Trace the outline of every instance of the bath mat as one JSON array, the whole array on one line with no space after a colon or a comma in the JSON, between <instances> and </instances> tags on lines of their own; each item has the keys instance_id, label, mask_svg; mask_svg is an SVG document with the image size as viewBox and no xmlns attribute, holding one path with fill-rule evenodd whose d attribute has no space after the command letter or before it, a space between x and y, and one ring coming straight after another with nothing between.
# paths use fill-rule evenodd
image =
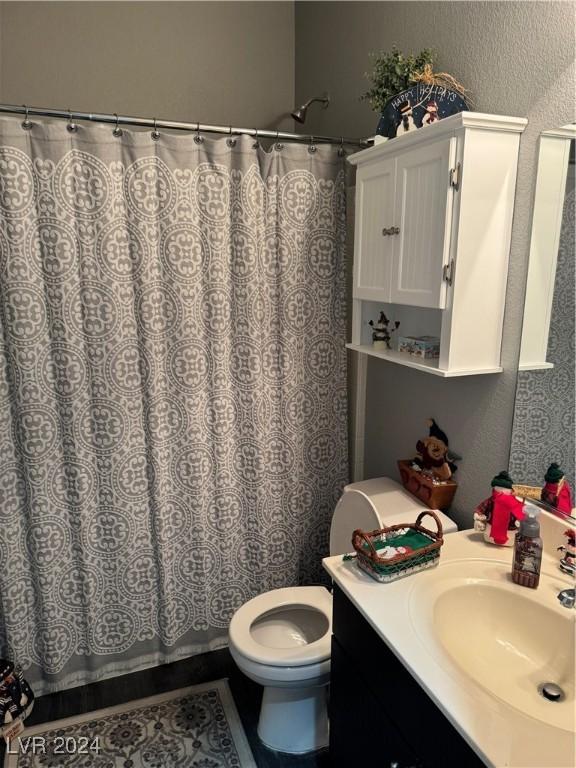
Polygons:
<instances>
[{"instance_id":1,"label":"bath mat","mask_svg":"<svg viewBox=\"0 0 576 768\"><path fill-rule=\"evenodd\" d=\"M185 688L25 729L24 733L10 745L5 764L6 768L257 768L255 763L226 680L220 680Z\"/></svg>"}]
</instances>

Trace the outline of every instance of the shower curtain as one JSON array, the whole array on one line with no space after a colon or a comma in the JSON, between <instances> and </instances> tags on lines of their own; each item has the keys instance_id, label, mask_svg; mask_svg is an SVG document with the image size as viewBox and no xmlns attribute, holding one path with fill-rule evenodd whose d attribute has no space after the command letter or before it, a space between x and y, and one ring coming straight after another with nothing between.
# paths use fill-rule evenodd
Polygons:
<instances>
[{"instance_id":1,"label":"shower curtain","mask_svg":"<svg viewBox=\"0 0 576 768\"><path fill-rule=\"evenodd\" d=\"M0 653L20 662L38 693L69 687L223 646L232 612L245 601L268 589L320 580L331 515L346 478L345 298L344 251L345 204L343 160L333 146L277 145L266 152L249 137L216 139L125 131L118 137L109 126L81 126L72 134L64 122L34 123L30 131L12 118L0 120Z\"/></svg>"}]
</instances>

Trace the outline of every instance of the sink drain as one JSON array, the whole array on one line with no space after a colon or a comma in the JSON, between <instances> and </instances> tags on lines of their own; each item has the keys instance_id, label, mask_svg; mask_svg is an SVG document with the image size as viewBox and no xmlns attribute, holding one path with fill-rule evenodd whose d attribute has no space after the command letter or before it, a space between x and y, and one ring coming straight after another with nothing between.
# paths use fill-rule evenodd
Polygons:
<instances>
[{"instance_id":1,"label":"sink drain","mask_svg":"<svg viewBox=\"0 0 576 768\"><path fill-rule=\"evenodd\" d=\"M562 688L558 685L554 683L550 682L539 684L538 688L538 692L545 698L550 701L557 702L564 700L565 694Z\"/></svg>"}]
</instances>

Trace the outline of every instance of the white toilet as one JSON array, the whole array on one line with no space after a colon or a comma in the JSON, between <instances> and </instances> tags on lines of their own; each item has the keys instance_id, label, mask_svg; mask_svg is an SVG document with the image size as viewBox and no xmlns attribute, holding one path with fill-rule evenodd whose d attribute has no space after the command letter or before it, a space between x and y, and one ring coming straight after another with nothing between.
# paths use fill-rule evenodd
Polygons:
<instances>
[{"instance_id":1,"label":"white toilet","mask_svg":"<svg viewBox=\"0 0 576 768\"><path fill-rule=\"evenodd\" d=\"M259 738L268 747L279 752L302 754L328 746L327 695L330 671L332 596L326 588L300 586L269 591L252 599L239 608L232 618L229 630L229 645L231 654L241 671L254 681L264 686L258 729ZM353 531L358 528L368 531L401 522L414 522L424 506L390 478L378 478L347 485L333 515L330 536L330 555L344 554L352 550L351 539ZM457 525L443 513L437 511L445 533L456 531Z\"/></svg>"}]
</instances>

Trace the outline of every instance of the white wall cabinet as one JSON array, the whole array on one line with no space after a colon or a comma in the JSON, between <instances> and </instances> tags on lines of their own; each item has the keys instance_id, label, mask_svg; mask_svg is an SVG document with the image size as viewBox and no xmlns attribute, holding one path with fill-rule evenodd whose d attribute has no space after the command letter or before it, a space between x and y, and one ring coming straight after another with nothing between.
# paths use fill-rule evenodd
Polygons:
<instances>
[{"instance_id":1,"label":"white wall cabinet","mask_svg":"<svg viewBox=\"0 0 576 768\"><path fill-rule=\"evenodd\" d=\"M352 349L442 376L456 376L500 372L500 352L518 153L520 135L526 124L526 119L464 112L350 156L348 161L357 166L353 293ZM436 335L441 338L440 359L418 360L399 352L374 350L368 320L376 320L380 310L401 323L401 335Z\"/></svg>"}]
</instances>

